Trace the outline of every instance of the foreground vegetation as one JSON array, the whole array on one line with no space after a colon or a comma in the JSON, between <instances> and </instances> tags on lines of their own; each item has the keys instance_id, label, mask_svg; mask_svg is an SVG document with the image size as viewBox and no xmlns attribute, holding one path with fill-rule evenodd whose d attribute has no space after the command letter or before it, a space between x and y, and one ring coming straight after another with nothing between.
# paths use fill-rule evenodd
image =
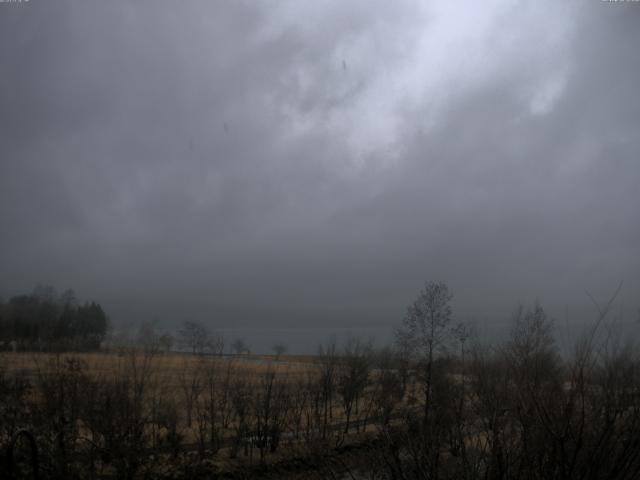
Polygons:
<instances>
[{"instance_id":1,"label":"foreground vegetation","mask_svg":"<svg viewBox=\"0 0 640 480\"><path fill-rule=\"evenodd\" d=\"M392 349L374 350L369 344L356 340L322 346L309 364L292 357L278 358L163 353L154 344L99 354L4 354L0 371L0 441L6 473L11 459L14 475L30 475L33 468L30 440L35 440L40 478L296 478L443 479L640 479L640 358L635 347L621 344L607 327L606 316L612 302L598 308L598 319L575 345L572 355L561 359L554 342L553 325L539 305L515 310L509 340L494 346L479 345L466 325L453 325L449 291L443 283L428 283L408 310Z\"/></svg>"}]
</instances>

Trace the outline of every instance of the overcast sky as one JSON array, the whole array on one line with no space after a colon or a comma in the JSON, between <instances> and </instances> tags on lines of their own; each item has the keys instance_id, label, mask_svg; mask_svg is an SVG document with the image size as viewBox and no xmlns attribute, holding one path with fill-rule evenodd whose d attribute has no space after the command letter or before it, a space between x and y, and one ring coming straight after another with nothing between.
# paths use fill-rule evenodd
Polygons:
<instances>
[{"instance_id":1,"label":"overcast sky","mask_svg":"<svg viewBox=\"0 0 640 480\"><path fill-rule=\"evenodd\" d=\"M619 307L632 317L640 303L640 3L596 1L299 1L161 1L33 0L20 3L0 3L0 295L6 298L41 283L75 289L80 298L99 300L116 323L155 319L168 324L193 317L217 327L396 326L425 280L445 280L455 293L455 314L497 321L507 316L517 302L538 299L553 312L590 307L585 288L603 301L624 280Z\"/></svg>"}]
</instances>

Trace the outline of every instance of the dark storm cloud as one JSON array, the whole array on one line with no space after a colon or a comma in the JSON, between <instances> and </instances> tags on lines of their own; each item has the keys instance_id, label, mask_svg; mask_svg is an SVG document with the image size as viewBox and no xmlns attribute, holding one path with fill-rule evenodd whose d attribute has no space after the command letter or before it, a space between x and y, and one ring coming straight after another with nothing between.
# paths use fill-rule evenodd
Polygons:
<instances>
[{"instance_id":1,"label":"dark storm cloud","mask_svg":"<svg viewBox=\"0 0 640 480\"><path fill-rule=\"evenodd\" d=\"M554 307L586 303L585 287L603 296L624 279L626 305L633 308L640 281L640 226L638 208L640 98L637 94L640 7L632 3L584 2L508 2L331 2L32 2L0 5L0 264L0 294L10 295L40 282L75 288L81 296L101 299L117 320L201 318L218 325L393 325L425 279L447 279L457 296L456 310L463 316L506 316L516 301L537 297Z\"/></svg>"}]
</instances>

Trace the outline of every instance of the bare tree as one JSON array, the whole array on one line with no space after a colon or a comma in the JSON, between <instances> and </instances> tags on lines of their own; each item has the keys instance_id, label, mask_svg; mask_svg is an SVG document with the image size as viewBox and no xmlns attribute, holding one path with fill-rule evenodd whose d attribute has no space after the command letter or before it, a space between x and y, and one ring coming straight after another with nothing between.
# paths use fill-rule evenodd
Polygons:
<instances>
[{"instance_id":1,"label":"bare tree","mask_svg":"<svg viewBox=\"0 0 640 480\"><path fill-rule=\"evenodd\" d=\"M184 347L190 349L193 354L201 354L210 346L211 340L209 330L200 322L189 320L184 321L181 329L179 332L181 342Z\"/></svg>"},{"instance_id":2,"label":"bare tree","mask_svg":"<svg viewBox=\"0 0 640 480\"><path fill-rule=\"evenodd\" d=\"M302 430L303 422L307 417L304 415L310 410L310 389L308 387L308 377L298 377L290 384L289 388L290 396L289 400L290 406L288 413L289 413L289 419L288 423L292 431L294 441L298 441Z\"/></svg>"},{"instance_id":3,"label":"bare tree","mask_svg":"<svg viewBox=\"0 0 640 480\"><path fill-rule=\"evenodd\" d=\"M337 379L338 391L342 400L345 419L344 434L348 433L353 412L358 413L359 402L365 391L369 383L369 377L371 365L371 358L372 348L370 343L364 343L357 339L352 338L347 341L342 358L342 363L339 370Z\"/></svg>"},{"instance_id":4,"label":"bare tree","mask_svg":"<svg viewBox=\"0 0 640 480\"><path fill-rule=\"evenodd\" d=\"M385 348L377 351L373 360L376 373L372 382L373 388L371 393L379 424L382 427L387 426L391 420L392 415L404 397L404 388L402 376L399 374L401 363L398 358L400 356L389 348Z\"/></svg>"},{"instance_id":5,"label":"bare tree","mask_svg":"<svg viewBox=\"0 0 640 480\"><path fill-rule=\"evenodd\" d=\"M184 409L186 416L186 423L188 428L192 427L193 415L201 394L204 388L204 382L201 362L196 362L195 367L190 358L185 358L180 372L179 381L180 388L183 395L184 404Z\"/></svg>"},{"instance_id":6,"label":"bare tree","mask_svg":"<svg viewBox=\"0 0 640 480\"><path fill-rule=\"evenodd\" d=\"M162 352L167 353L171 352L171 351L175 342L174 336L169 333L165 332L166 333L161 334L158 339L158 343L160 348Z\"/></svg>"},{"instance_id":7,"label":"bare tree","mask_svg":"<svg viewBox=\"0 0 640 480\"><path fill-rule=\"evenodd\" d=\"M225 341L223 335L219 333L215 333L211 335L209 343L209 348L212 354L220 356L222 355L224 351Z\"/></svg>"},{"instance_id":8,"label":"bare tree","mask_svg":"<svg viewBox=\"0 0 640 480\"><path fill-rule=\"evenodd\" d=\"M434 371L434 361L436 354L445 350L448 338L452 312L450 304L452 296L446 284L442 282L427 282L415 301L409 306L401 327L397 333L397 340L401 349L405 349L416 357L421 366L424 389L424 424L428 423L432 400L432 391Z\"/></svg>"},{"instance_id":9,"label":"bare tree","mask_svg":"<svg viewBox=\"0 0 640 480\"><path fill-rule=\"evenodd\" d=\"M250 349L248 345L243 338L238 338L233 342L231 346L233 350L237 355L241 355L247 353L247 355L250 351Z\"/></svg>"},{"instance_id":10,"label":"bare tree","mask_svg":"<svg viewBox=\"0 0 640 480\"><path fill-rule=\"evenodd\" d=\"M267 450L273 452L277 450L287 417L289 400L286 385L286 379L277 376L275 371L270 369L261 376L260 384L256 388L253 405L253 412L255 418L253 434L255 442L259 450L260 460L263 463Z\"/></svg>"},{"instance_id":11,"label":"bare tree","mask_svg":"<svg viewBox=\"0 0 640 480\"><path fill-rule=\"evenodd\" d=\"M283 343L280 342L273 345L272 349L276 356L276 359L278 359L284 354L288 351L288 347Z\"/></svg>"},{"instance_id":12,"label":"bare tree","mask_svg":"<svg viewBox=\"0 0 640 480\"><path fill-rule=\"evenodd\" d=\"M149 351L159 351L160 347L160 335L158 332L157 323L155 320L150 322L144 322L140 324L136 337L135 344Z\"/></svg>"},{"instance_id":13,"label":"bare tree","mask_svg":"<svg viewBox=\"0 0 640 480\"><path fill-rule=\"evenodd\" d=\"M246 379L238 376L230 385L230 400L234 413L233 425L236 440L232 446L230 455L233 459L237 455L239 447L244 446L245 450L245 456L249 456L249 449L250 445L247 440L252 430L251 417L251 388Z\"/></svg>"},{"instance_id":14,"label":"bare tree","mask_svg":"<svg viewBox=\"0 0 640 480\"><path fill-rule=\"evenodd\" d=\"M319 374L317 379L319 388L322 417L321 424L321 438L326 441L330 425L333 420L333 402L335 393L337 376L338 362L338 358L335 340L331 340L327 345L320 345L318 350Z\"/></svg>"}]
</instances>

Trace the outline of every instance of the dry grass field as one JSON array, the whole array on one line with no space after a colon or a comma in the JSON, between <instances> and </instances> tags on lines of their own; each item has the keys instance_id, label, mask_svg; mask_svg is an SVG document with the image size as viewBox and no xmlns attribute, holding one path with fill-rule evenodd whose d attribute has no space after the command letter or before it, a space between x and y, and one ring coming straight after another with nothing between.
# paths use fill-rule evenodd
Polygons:
<instances>
[{"instance_id":1,"label":"dry grass field","mask_svg":"<svg viewBox=\"0 0 640 480\"><path fill-rule=\"evenodd\" d=\"M8 374L35 377L40 373L46 373L69 361L78 361L86 373L93 376L103 376L120 372L130 366L133 354L137 363L149 362L148 367L157 375L170 382L179 378L186 372L194 371L204 366L222 368L231 364L237 375L255 377L268 372L275 372L280 375L291 376L299 376L315 369L315 361L313 356L300 356L284 355L277 359L271 355L226 355L222 356L206 355L194 355L187 353L159 353L145 357L145 352L133 349L123 349L119 351L103 352L76 352L54 353L26 352L0 352L0 365Z\"/></svg>"}]
</instances>

